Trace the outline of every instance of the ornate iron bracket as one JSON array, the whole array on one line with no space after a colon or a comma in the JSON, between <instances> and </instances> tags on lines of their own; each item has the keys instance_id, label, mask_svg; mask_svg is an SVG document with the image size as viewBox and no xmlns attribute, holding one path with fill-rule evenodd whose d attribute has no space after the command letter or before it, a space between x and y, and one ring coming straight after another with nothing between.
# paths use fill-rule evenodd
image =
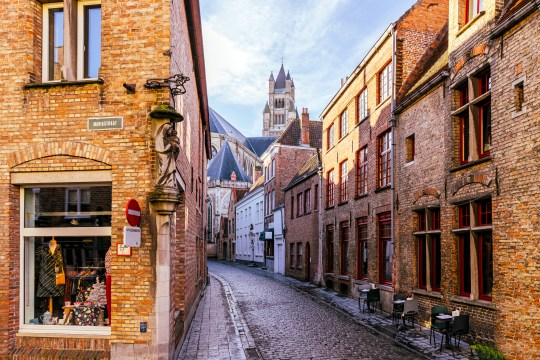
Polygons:
<instances>
[{"instance_id":1,"label":"ornate iron bracket","mask_svg":"<svg viewBox=\"0 0 540 360\"><path fill-rule=\"evenodd\" d=\"M184 84L191 79L181 73L180 74L176 74L168 78L164 78L148 79L144 85L145 88L150 89L168 88L173 98L173 103L175 95L180 95L185 93L186 91Z\"/></svg>"}]
</instances>

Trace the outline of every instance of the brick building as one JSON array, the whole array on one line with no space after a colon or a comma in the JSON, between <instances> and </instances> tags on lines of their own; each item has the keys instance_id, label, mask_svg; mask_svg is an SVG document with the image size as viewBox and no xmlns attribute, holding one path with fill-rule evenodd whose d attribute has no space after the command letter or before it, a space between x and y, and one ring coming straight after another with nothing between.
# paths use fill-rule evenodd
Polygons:
<instances>
[{"instance_id":1,"label":"brick building","mask_svg":"<svg viewBox=\"0 0 540 360\"><path fill-rule=\"evenodd\" d=\"M2 134L0 138L0 197L5 206L0 217L0 232L8 245L0 251L3 286L0 290L0 357L33 358L43 356L76 358L84 351L96 358L174 358L206 284L206 261L204 244L206 165L210 152L210 140L201 29L198 1L141 1L134 3L111 1L50 1L24 0L2 4L6 15L1 21L0 107ZM133 198L140 204L140 247L118 248L128 230L137 231L137 226L126 229L126 203ZM56 285L55 274L64 271L66 284ZM174 75L185 75L171 79L171 84L177 91L172 94L164 80Z\"/></svg>"},{"instance_id":2,"label":"brick building","mask_svg":"<svg viewBox=\"0 0 540 360\"><path fill-rule=\"evenodd\" d=\"M303 108L301 119L295 119L290 122L279 137L264 153L261 157L263 163L264 175L264 232L272 235L265 238L265 266L277 273L285 274L285 237L284 228L286 198L283 190L291 181L298 171L308 159L312 157L321 146L321 122L309 120L308 108Z\"/></svg>"},{"instance_id":3,"label":"brick building","mask_svg":"<svg viewBox=\"0 0 540 360\"><path fill-rule=\"evenodd\" d=\"M321 167L320 154L316 153L307 161L284 189L286 202L285 209L285 247L286 251L285 268L285 275L301 280L320 284L322 275L322 259L320 252L322 236L319 227L321 214L320 209Z\"/></svg>"},{"instance_id":4,"label":"brick building","mask_svg":"<svg viewBox=\"0 0 540 360\"><path fill-rule=\"evenodd\" d=\"M449 9L448 32L442 32L408 78L398 96L395 114L397 124L395 141L396 187L396 291L413 291L419 300L427 323L430 306L443 304L451 308L458 307L471 316L471 341L493 343L509 358L526 359L539 357L538 341L528 335L539 331L537 321L540 308L530 300L538 296L538 267L536 259L538 232L534 215L537 211L538 186L532 179L538 168L539 157L530 153L540 134L533 121L539 106L533 95L537 89L538 59L528 55L539 51L527 41L538 32L539 17L538 4L533 1L484 1L480 3L456 2Z\"/></svg>"},{"instance_id":5,"label":"brick building","mask_svg":"<svg viewBox=\"0 0 540 360\"><path fill-rule=\"evenodd\" d=\"M437 36L446 21L448 14L448 1L418 1L398 20L387 29L365 57L343 84L341 88L323 111L323 205L325 209L323 223L324 237L323 241L324 279L326 286L348 295L358 296L358 285L369 282L377 284L381 290L382 304L385 311L390 311L395 271L392 224L393 215L392 196L393 158L392 143L393 131L391 119L395 96L410 72Z\"/></svg>"}]
</instances>

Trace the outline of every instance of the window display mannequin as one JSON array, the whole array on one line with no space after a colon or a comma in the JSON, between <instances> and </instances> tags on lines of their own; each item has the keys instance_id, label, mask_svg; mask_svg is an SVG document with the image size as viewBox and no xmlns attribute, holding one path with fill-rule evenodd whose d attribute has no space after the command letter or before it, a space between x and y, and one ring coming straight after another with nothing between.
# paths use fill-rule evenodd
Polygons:
<instances>
[{"instance_id":1,"label":"window display mannequin","mask_svg":"<svg viewBox=\"0 0 540 360\"><path fill-rule=\"evenodd\" d=\"M56 285L56 274L64 271L63 266L63 259L60 247L58 245L53 236L48 244L40 249L39 258L39 270L36 297L45 297L49 298L49 312L53 313L53 297L63 297L65 292L64 285Z\"/></svg>"}]
</instances>

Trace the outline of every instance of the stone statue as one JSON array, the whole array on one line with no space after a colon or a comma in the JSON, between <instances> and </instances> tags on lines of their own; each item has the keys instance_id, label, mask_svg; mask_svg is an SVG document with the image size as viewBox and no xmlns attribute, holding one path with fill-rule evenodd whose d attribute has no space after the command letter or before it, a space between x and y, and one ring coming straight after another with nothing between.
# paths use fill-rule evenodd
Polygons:
<instances>
[{"instance_id":1,"label":"stone statue","mask_svg":"<svg viewBox=\"0 0 540 360\"><path fill-rule=\"evenodd\" d=\"M156 186L169 187L176 187L175 177L176 167L176 162L179 152L179 141L176 130L172 127L170 123L166 123L159 128L156 138L156 151L158 155L158 174L156 182Z\"/></svg>"}]
</instances>

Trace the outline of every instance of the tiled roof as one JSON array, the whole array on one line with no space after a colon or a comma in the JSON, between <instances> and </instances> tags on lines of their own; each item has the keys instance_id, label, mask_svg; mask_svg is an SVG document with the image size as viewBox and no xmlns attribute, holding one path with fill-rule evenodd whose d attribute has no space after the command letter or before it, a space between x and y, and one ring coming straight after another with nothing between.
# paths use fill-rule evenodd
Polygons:
<instances>
[{"instance_id":1,"label":"tiled roof","mask_svg":"<svg viewBox=\"0 0 540 360\"><path fill-rule=\"evenodd\" d=\"M230 147L229 143L226 140L223 145L215 156L211 160L208 165L208 177L212 180L231 180L232 173L234 172L236 176L236 181L241 182L251 182L251 179L243 170Z\"/></svg>"},{"instance_id":2,"label":"tiled roof","mask_svg":"<svg viewBox=\"0 0 540 360\"><path fill-rule=\"evenodd\" d=\"M280 136L276 141L277 142L284 145L297 146L301 145L301 136L300 119L293 119L288 125ZM314 148L322 148L322 122L310 120L310 146Z\"/></svg>"},{"instance_id":3,"label":"tiled roof","mask_svg":"<svg viewBox=\"0 0 540 360\"><path fill-rule=\"evenodd\" d=\"M245 145L247 141L246 137L232 125L214 110L211 108L209 108L210 129L212 133L217 133L230 136L238 140Z\"/></svg>"},{"instance_id":4,"label":"tiled roof","mask_svg":"<svg viewBox=\"0 0 540 360\"><path fill-rule=\"evenodd\" d=\"M319 168L320 164L320 157L318 153L308 159L293 178L289 184L282 190L285 191L296 185L317 172Z\"/></svg>"}]
</instances>

